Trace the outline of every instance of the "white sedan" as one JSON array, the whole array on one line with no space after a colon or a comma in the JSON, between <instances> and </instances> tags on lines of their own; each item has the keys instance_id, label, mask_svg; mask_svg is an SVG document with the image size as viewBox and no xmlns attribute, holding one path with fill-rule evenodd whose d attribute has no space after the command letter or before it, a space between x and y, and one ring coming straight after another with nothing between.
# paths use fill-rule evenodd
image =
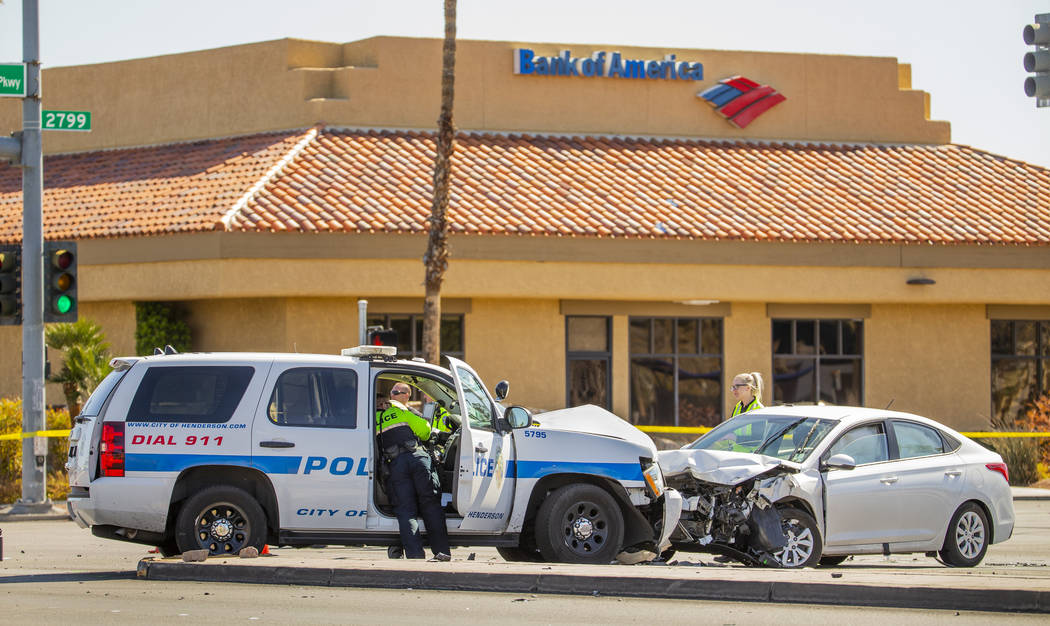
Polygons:
<instances>
[{"instance_id":1,"label":"white sedan","mask_svg":"<svg viewBox=\"0 0 1050 626\"><path fill-rule=\"evenodd\" d=\"M928 553L950 566L973 567L982 560L989 545L1009 539L1015 522L1007 468L1001 457L944 425L918 415L866 408L831 406L771 407L736 416L682 449L659 452L659 463L668 486L682 493L684 505L679 524L671 538L675 550L718 552L747 563L794 567L834 565L855 554Z\"/></svg>"}]
</instances>

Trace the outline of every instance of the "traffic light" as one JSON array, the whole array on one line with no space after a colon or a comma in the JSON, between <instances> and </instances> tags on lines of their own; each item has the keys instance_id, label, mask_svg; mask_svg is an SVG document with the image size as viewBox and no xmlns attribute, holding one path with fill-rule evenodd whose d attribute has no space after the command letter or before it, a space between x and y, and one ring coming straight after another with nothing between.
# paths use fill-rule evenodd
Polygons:
<instances>
[{"instance_id":1,"label":"traffic light","mask_svg":"<svg viewBox=\"0 0 1050 626\"><path fill-rule=\"evenodd\" d=\"M1050 106L1050 13L1035 15L1035 23L1026 25L1023 29L1022 36L1026 45L1035 46L1035 50L1025 53L1023 60L1023 64L1026 71L1035 75L1026 77L1024 84L1024 92L1029 97L1035 97L1037 107L1045 107Z\"/></svg>"},{"instance_id":2,"label":"traffic light","mask_svg":"<svg viewBox=\"0 0 1050 626\"><path fill-rule=\"evenodd\" d=\"M22 321L21 290L21 278L20 245L1 245L0 250L0 325L20 325Z\"/></svg>"},{"instance_id":3,"label":"traffic light","mask_svg":"<svg viewBox=\"0 0 1050 626\"><path fill-rule=\"evenodd\" d=\"M398 334L396 330L389 329L385 329L381 327L370 327L368 330L368 344L382 346L397 346Z\"/></svg>"},{"instance_id":4,"label":"traffic light","mask_svg":"<svg viewBox=\"0 0 1050 626\"><path fill-rule=\"evenodd\" d=\"M43 312L44 322L76 322L78 309L77 296L77 251L75 242L44 242L44 307Z\"/></svg>"}]
</instances>

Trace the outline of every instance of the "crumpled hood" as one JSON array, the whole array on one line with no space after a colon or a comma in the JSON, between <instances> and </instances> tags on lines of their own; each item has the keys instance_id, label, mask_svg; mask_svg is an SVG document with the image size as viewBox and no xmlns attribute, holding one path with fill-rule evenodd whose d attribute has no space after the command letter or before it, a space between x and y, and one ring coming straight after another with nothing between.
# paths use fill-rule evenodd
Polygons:
<instances>
[{"instance_id":1,"label":"crumpled hood","mask_svg":"<svg viewBox=\"0 0 1050 626\"><path fill-rule=\"evenodd\" d=\"M658 452L658 463L665 477L688 473L698 480L721 485L733 486L759 476L793 473L798 473L802 469L799 464L763 455L729 451L690 449L680 449Z\"/></svg>"},{"instance_id":2,"label":"crumpled hood","mask_svg":"<svg viewBox=\"0 0 1050 626\"><path fill-rule=\"evenodd\" d=\"M541 413L533 416L533 421L539 424L541 428L569 432L577 432L618 438L644 447L656 453L656 446L649 436L618 416L600 407L588 404L580 406Z\"/></svg>"}]
</instances>

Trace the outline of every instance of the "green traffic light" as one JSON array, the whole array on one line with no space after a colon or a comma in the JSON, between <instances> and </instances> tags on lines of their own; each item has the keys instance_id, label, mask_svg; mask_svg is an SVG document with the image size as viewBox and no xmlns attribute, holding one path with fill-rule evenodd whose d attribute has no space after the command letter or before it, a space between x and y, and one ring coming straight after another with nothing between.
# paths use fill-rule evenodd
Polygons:
<instances>
[{"instance_id":1,"label":"green traffic light","mask_svg":"<svg viewBox=\"0 0 1050 626\"><path fill-rule=\"evenodd\" d=\"M65 314L69 312L74 304L72 298L67 295L60 295L54 302L54 309L57 314Z\"/></svg>"}]
</instances>

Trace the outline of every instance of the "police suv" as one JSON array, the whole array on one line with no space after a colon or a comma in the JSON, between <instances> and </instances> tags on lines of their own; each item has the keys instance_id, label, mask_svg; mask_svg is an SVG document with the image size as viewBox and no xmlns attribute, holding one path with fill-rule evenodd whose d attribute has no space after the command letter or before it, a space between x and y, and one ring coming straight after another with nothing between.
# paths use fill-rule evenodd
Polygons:
<instances>
[{"instance_id":1,"label":"police suv","mask_svg":"<svg viewBox=\"0 0 1050 626\"><path fill-rule=\"evenodd\" d=\"M520 406L502 407L509 386L501 381L493 398L467 363L449 357L449 368L395 358L393 347L363 346L334 355L232 353L224 354L167 354L113 359L114 370L87 400L70 434L68 506L75 520L98 536L158 546L164 556L202 548L217 556L264 545L394 545L399 543L398 524L383 484L375 428L376 406L397 382L411 386L414 404L426 418L440 405L448 411L455 429L435 452L451 542L453 546L492 545L507 559L608 564L625 547L642 546L658 552L677 523L682 499L664 486L654 444L648 436L611 413L591 405L533 415Z\"/></svg>"}]
</instances>

